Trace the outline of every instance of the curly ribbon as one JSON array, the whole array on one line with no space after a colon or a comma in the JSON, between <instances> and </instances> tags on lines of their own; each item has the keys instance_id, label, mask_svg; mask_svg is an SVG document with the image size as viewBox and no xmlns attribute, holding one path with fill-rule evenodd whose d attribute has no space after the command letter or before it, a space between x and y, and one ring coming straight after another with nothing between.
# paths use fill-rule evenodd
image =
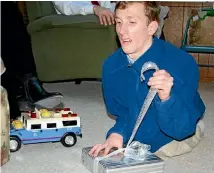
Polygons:
<instances>
[{"instance_id":1,"label":"curly ribbon","mask_svg":"<svg viewBox=\"0 0 214 173\"><path fill-rule=\"evenodd\" d=\"M101 157L97 157L94 159L93 172L94 173L98 173L98 170L99 162L102 160L118 154L122 152L124 152L124 156L131 159L143 161L147 156L147 155L151 153L149 151L151 147L149 145L143 144L137 141L133 141L133 140L138 129L140 125L148 110L148 109L152 102L158 90L150 88L140 112L138 117L134 128L132 132L132 134L127 144L127 147L125 148L121 148L105 156ZM143 73L148 70L155 69L156 71L159 70L159 69L155 63L151 62L147 62L142 66L141 73L141 79L142 81L145 80L145 75L144 77Z\"/></svg>"}]
</instances>

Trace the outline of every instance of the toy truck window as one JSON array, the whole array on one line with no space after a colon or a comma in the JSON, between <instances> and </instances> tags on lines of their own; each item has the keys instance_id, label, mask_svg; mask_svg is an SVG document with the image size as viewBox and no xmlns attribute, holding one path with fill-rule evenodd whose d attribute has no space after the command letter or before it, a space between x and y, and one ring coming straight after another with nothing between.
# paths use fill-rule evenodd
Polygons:
<instances>
[{"instance_id":1,"label":"toy truck window","mask_svg":"<svg viewBox=\"0 0 214 173\"><path fill-rule=\"evenodd\" d=\"M73 121L63 121L63 126L73 126L77 125L77 121L75 120L71 120Z\"/></svg>"},{"instance_id":2,"label":"toy truck window","mask_svg":"<svg viewBox=\"0 0 214 173\"><path fill-rule=\"evenodd\" d=\"M56 123L47 123L47 128L56 128Z\"/></svg>"},{"instance_id":3,"label":"toy truck window","mask_svg":"<svg viewBox=\"0 0 214 173\"><path fill-rule=\"evenodd\" d=\"M41 129L41 124L32 124L31 127L31 129Z\"/></svg>"}]
</instances>

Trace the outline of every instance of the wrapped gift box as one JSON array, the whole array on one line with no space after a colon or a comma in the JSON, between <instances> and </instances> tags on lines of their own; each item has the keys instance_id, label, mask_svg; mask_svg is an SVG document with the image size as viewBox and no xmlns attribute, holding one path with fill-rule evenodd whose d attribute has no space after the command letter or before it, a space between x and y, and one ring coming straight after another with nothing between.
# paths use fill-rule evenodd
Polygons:
<instances>
[{"instance_id":1,"label":"wrapped gift box","mask_svg":"<svg viewBox=\"0 0 214 173\"><path fill-rule=\"evenodd\" d=\"M105 159L99 161L97 168L97 173L164 173L164 161L158 157L153 154L149 154L144 160L135 160L128 158L124 157L123 153L120 153L109 158L105 158ZM82 163L90 172L94 173L94 159L96 159L88 154L91 148L92 147L86 147L88 148L83 148L82 153Z\"/></svg>"}]
</instances>

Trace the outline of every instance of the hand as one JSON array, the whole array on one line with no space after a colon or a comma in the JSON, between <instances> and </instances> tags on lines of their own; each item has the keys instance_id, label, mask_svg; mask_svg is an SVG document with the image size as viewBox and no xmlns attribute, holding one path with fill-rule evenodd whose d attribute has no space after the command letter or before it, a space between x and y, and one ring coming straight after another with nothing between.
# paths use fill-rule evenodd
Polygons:
<instances>
[{"instance_id":1,"label":"hand","mask_svg":"<svg viewBox=\"0 0 214 173\"><path fill-rule=\"evenodd\" d=\"M93 9L94 9L94 13L99 17L100 24L103 25L103 24L107 26L108 25L114 24L115 23L114 14L115 13L112 13L109 9L101 7L102 6L97 6L95 5Z\"/></svg>"},{"instance_id":2,"label":"hand","mask_svg":"<svg viewBox=\"0 0 214 173\"><path fill-rule=\"evenodd\" d=\"M113 147L122 148L123 142L123 137L120 135L116 133L112 133L108 138L104 144L98 144L94 145L94 147L90 150L89 155L96 157L98 156L100 151L104 149L104 151L103 156L107 155L109 152Z\"/></svg>"},{"instance_id":3,"label":"hand","mask_svg":"<svg viewBox=\"0 0 214 173\"><path fill-rule=\"evenodd\" d=\"M173 87L173 77L171 77L169 73L164 70L161 70L154 72L153 77L150 78L148 84L150 86L153 88L157 89L158 90L158 94L159 98L163 101L167 100L170 96L172 85Z\"/></svg>"}]
</instances>

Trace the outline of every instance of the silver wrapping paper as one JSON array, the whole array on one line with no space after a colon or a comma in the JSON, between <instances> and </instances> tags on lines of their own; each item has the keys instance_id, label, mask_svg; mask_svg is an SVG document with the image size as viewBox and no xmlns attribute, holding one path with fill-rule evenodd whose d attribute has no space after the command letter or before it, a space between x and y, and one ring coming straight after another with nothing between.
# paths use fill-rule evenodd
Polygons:
<instances>
[{"instance_id":1,"label":"silver wrapping paper","mask_svg":"<svg viewBox=\"0 0 214 173\"><path fill-rule=\"evenodd\" d=\"M99 163L97 169L98 169L97 173L164 173L164 161L158 157L152 154L147 156L144 161L139 161L131 159L125 158L122 153L119 154L106 159L99 161ZM88 153L92 147L82 148L82 163L90 172L94 173L94 160L95 158L90 156Z\"/></svg>"}]
</instances>

